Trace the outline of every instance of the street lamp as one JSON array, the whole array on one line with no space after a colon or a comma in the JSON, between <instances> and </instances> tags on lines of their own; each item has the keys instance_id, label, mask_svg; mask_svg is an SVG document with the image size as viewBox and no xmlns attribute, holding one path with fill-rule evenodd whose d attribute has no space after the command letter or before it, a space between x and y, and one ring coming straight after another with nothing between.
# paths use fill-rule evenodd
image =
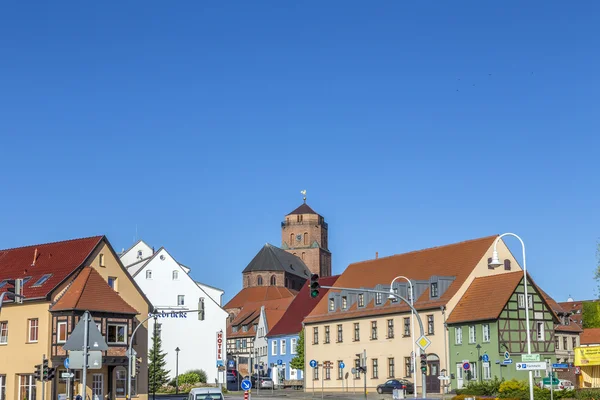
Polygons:
<instances>
[{"instance_id":1,"label":"street lamp","mask_svg":"<svg viewBox=\"0 0 600 400\"><path fill-rule=\"evenodd\" d=\"M482 366L482 358L480 354L480 351L482 347L480 344L477 344L476 347L478 355L477 358L478 367L479 367L477 372L478 376L478 381L482 382L481 381L482 377L481 378Z\"/></svg>"},{"instance_id":2,"label":"street lamp","mask_svg":"<svg viewBox=\"0 0 600 400\"><path fill-rule=\"evenodd\" d=\"M176 350L176 393L177 395L179 390L178 377L178 355L180 350L179 347L176 347L175 352Z\"/></svg>"},{"instance_id":3,"label":"street lamp","mask_svg":"<svg viewBox=\"0 0 600 400\"><path fill-rule=\"evenodd\" d=\"M504 233L495 240L491 262L488 264L492 267L498 267L504 264L499 259L497 249L497 245L503 236L512 236L518 239L522 246L523 271L524 275L524 295L526 323L527 350L527 354L531 355L531 342L530 331L531 329L529 319L529 309L527 273L525 244L519 236L513 233ZM531 370L529 370L529 384L530 400L534 400L533 381L533 374Z\"/></svg>"},{"instance_id":4,"label":"street lamp","mask_svg":"<svg viewBox=\"0 0 600 400\"><path fill-rule=\"evenodd\" d=\"M414 397L417 398L417 393L416 389L417 383L416 354L416 343L414 337L414 328L415 330L414 321L414 312L411 308L411 338L413 350L412 357L413 365L414 387ZM412 283L407 277L403 276L398 276L392 280L390 287L390 294L387 299L393 300L396 299L394 290L393 286L394 282L398 279L404 279L408 282L409 286L410 294L409 299L412 306L414 307L414 295Z\"/></svg>"}]
</instances>

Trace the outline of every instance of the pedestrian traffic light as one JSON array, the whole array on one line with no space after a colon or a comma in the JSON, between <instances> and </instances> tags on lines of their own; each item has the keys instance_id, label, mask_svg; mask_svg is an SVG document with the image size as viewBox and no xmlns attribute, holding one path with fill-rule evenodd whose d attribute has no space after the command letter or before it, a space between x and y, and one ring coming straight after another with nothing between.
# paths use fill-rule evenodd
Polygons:
<instances>
[{"instance_id":1,"label":"pedestrian traffic light","mask_svg":"<svg viewBox=\"0 0 600 400\"><path fill-rule=\"evenodd\" d=\"M35 371L33 376L36 381L40 381L42 378L42 366L43 365L39 364L35 366Z\"/></svg>"},{"instance_id":2,"label":"pedestrian traffic light","mask_svg":"<svg viewBox=\"0 0 600 400\"><path fill-rule=\"evenodd\" d=\"M51 381L54 379L56 371L56 367L52 367L48 369L48 372L46 377L46 381Z\"/></svg>"},{"instance_id":3,"label":"pedestrian traffic light","mask_svg":"<svg viewBox=\"0 0 600 400\"><path fill-rule=\"evenodd\" d=\"M317 274L312 274L311 276L310 289L310 296L311 298L315 298L319 296L319 291L320 287L319 280L319 275Z\"/></svg>"},{"instance_id":4,"label":"pedestrian traffic light","mask_svg":"<svg viewBox=\"0 0 600 400\"><path fill-rule=\"evenodd\" d=\"M9 297L13 299L15 303L22 303L23 301L21 295L22 297L22 284L23 280L21 279L10 279L6 280L6 282L7 287L8 285L7 292L9 293Z\"/></svg>"},{"instance_id":5,"label":"pedestrian traffic light","mask_svg":"<svg viewBox=\"0 0 600 400\"><path fill-rule=\"evenodd\" d=\"M198 320L203 321L205 318L205 309L204 298L200 298L199 300L198 307Z\"/></svg>"},{"instance_id":6,"label":"pedestrian traffic light","mask_svg":"<svg viewBox=\"0 0 600 400\"><path fill-rule=\"evenodd\" d=\"M427 371L427 355L423 353L420 355L421 371L424 373L428 372Z\"/></svg>"}]
</instances>

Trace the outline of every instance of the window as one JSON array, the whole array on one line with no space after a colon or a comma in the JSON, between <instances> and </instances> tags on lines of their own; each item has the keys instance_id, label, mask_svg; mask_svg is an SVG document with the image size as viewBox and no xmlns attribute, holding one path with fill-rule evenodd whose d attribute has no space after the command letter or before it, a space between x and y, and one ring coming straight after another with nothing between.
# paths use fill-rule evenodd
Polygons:
<instances>
[{"instance_id":1,"label":"window","mask_svg":"<svg viewBox=\"0 0 600 400\"><path fill-rule=\"evenodd\" d=\"M126 392L126 388L127 376L125 369L121 367L122 368L117 368L116 373L116 395L119 396L125 396Z\"/></svg>"},{"instance_id":2,"label":"window","mask_svg":"<svg viewBox=\"0 0 600 400\"><path fill-rule=\"evenodd\" d=\"M318 327L314 327L313 330L313 344L318 344L319 342L318 331Z\"/></svg>"},{"instance_id":3,"label":"window","mask_svg":"<svg viewBox=\"0 0 600 400\"><path fill-rule=\"evenodd\" d=\"M337 379L340 380L344 379L343 378L343 370L340 366L340 365L343 361L342 360L338 360L337 363L338 371L338 375Z\"/></svg>"},{"instance_id":4,"label":"window","mask_svg":"<svg viewBox=\"0 0 600 400\"><path fill-rule=\"evenodd\" d=\"M529 309L533 309L533 296L529 294L527 297L528 301L528 307Z\"/></svg>"},{"instance_id":5,"label":"window","mask_svg":"<svg viewBox=\"0 0 600 400\"><path fill-rule=\"evenodd\" d=\"M409 336L411 335L411 331L410 318L406 317L403 319L404 325L404 331L403 336Z\"/></svg>"},{"instance_id":6,"label":"window","mask_svg":"<svg viewBox=\"0 0 600 400\"><path fill-rule=\"evenodd\" d=\"M290 350L291 354L297 354L297 339L295 338L291 338L290 343L291 341L291 348Z\"/></svg>"},{"instance_id":7,"label":"window","mask_svg":"<svg viewBox=\"0 0 600 400\"><path fill-rule=\"evenodd\" d=\"M490 380L491 378L491 374L490 363L488 362L483 362L482 367L483 371L483 379L486 380Z\"/></svg>"},{"instance_id":8,"label":"window","mask_svg":"<svg viewBox=\"0 0 600 400\"><path fill-rule=\"evenodd\" d=\"M33 375L18 375L19 379L19 395L18 400L37 400L36 386L36 382Z\"/></svg>"},{"instance_id":9,"label":"window","mask_svg":"<svg viewBox=\"0 0 600 400\"><path fill-rule=\"evenodd\" d=\"M146 279L152 279L152 270L147 270L146 273Z\"/></svg>"},{"instance_id":10,"label":"window","mask_svg":"<svg viewBox=\"0 0 600 400\"><path fill-rule=\"evenodd\" d=\"M518 294L518 306L519 308L524 309L525 307L525 298L524 294ZM527 298L528 300L528 307L529 309L533 309L533 296L528 294Z\"/></svg>"},{"instance_id":11,"label":"window","mask_svg":"<svg viewBox=\"0 0 600 400\"><path fill-rule=\"evenodd\" d=\"M387 319L387 337L389 338L393 338L394 336L394 323L393 319L389 319L388 321Z\"/></svg>"},{"instance_id":12,"label":"window","mask_svg":"<svg viewBox=\"0 0 600 400\"><path fill-rule=\"evenodd\" d=\"M428 335L433 335L434 333L434 315L427 315L428 325Z\"/></svg>"},{"instance_id":13,"label":"window","mask_svg":"<svg viewBox=\"0 0 600 400\"><path fill-rule=\"evenodd\" d=\"M555 336L555 350L559 350L560 348L560 338L559 336Z\"/></svg>"},{"instance_id":14,"label":"window","mask_svg":"<svg viewBox=\"0 0 600 400\"><path fill-rule=\"evenodd\" d=\"M183 295L178 295L177 298L177 305L181 306L185 305L185 296Z\"/></svg>"},{"instance_id":15,"label":"window","mask_svg":"<svg viewBox=\"0 0 600 400\"><path fill-rule=\"evenodd\" d=\"M347 298L346 296L342 296L342 309L346 309L347 307Z\"/></svg>"},{"instance_id":16,"label":"window","mask_svg":"<svg viewBox=\"0 0 600 400\"><path fill-rule=\"evenodd\" d=\"M573 337L572 340L573 349L575 349L577 346L577 338L575 337Z\"/></svg>"},{"instance_id":17,"label":"window","mask_svg":"<svg viewBox=\"0 0 600 400\"><path fill-rule=\"evenodd\" d=\"M354 323L354 341L359 341L360 339L360 327L359 323Z\"/></svg>"},{"instance_id":18,"label":"window","mask_svg":"<svg viewBox=\"0 0 600 400\"><path fill-rule=\"evenodd\" d=\"M330 298L329 301L329 311L334 311L335 309L335 300L332 298Z\"/></svg>"},{"instance_id":19,"label":"window","mask_svg":"<svg viewBox=\"0 0 600 400\"><path fill-rule=\"evenodd\" d=\"M323 366L324 376L324 380L330 380L331 378L331 368L324 368ZM325 365L331 362L327 361L326 361L323 364Z\"/></svg>"},{"instance_id":20,"label":"window","mask_svg":"<svg viewBox=\"0 0 600 400\"><path fill-rule=\"evenodd\" d=\"M307 253L303 252L301 254L301 258L304 262L305 258L305 254Z\"/></svg>"},{"instance_id":21,"label":"window","mask_svg":"<svg viewBox=\"0 0 600 400\"><path fill-rule=\"evenodd\" d=\"M568 340L566 336L564 336L563 339L563 349L566 350L568 349Z\"/></svg>"},{"instance_id":22,"label":"window","mask_svg":"<svg viewBox=\"0 0 600 400\"><path fill-rule=\"evenodd\" d=\"M276 284L276 276L274 275L272 275L270 279L270 284L271 286L275 286Z\"/></svg>"},{"instance_id":23,"label":"window","mask_svg":"<svg viewBox=\"0 0 600 400\"><path fill-rule=\"evenodd\" d=\"M142 251L143 250L138 250L137 257L141 259L143 254Z\"/></svg>"},{"instance_id":24,"label":"window","mask_svg":"<svg viewBox=\"0 0 600 400\"><path fill-rule=\"evenodd\" d=\"M117 291L117 278L115 277L108 277L108 284L113 290Z\"/></svg>"},{"instance_id":25,"label":"window","mask_svg":"<svg viewBox=\"0 0 600 400\"><path fill-rule=\"evenodd\" d=\"M472 325L470 325L469 328L469 343L476 343L476 326Z\"/></svg>"},{"instance_id":26,"label":"window","mask_svg":"<svg viewBox=\"0 0 600 400\"><path fill-rule=\"evenodd\" d=\"M39 324L39 320L37 319L29 319L28 322L29 329L27 330L29 331L28 338L28 342L33 343L38 342Z\"/></svg>"},{"instance_id":27,"label":"window","mask_svg":"<svg viewBox=\"0 0 600 400\"><path fill-rule=\"evenodd\" d=\"M294 237L294 233L291 233L290 236L290 243L289 241L290 247L291 247L293 243Z\"/></svg>"},{"instance_id":28,"label":"window","mask_svg":"<svg viewBox=\"0 0 600 400\"><path fill-rule=\"evenodd\" d=\"M238 333L238 326L236 325L237 326L232 326L232 332L236 333L237 331Z\"/></svg>"},{"instance_id":29,"label":"window","mask_svg":"<svg viewBox=\"0 0 600 400\"><path fill-rule=\"evenodd\" d=\"M395 371L394 358L388 358L388 378L394 378L395 376Z\"/></svg>"},{"instance_id":30,"label":"window","mask_svg":"<svg viewBox=\"0 0 600 400\"><path fill-rule=\"evenodd\" d=\"M258 286L262 286L263 284L263 280L262 276L259 275L257 278L257 284Z\"/></svg>"},{"instance_id":31,"label":"window","mask_svg":"<svg viewBox=\"0 0 600 400\"><path fill-rule=\"evenodd\" d=\"M374 379L378 379L378 359L372 359L372 378Z\"/></svg>"},{"instance_id":32,"label":"window","mask_svg":"<svg viewBox=\"0 0 600 400\"><path fill-rule=\"evenodd\" d=\"M104 254L100 254L99 257L99 265L100 267L104 267L105 265L104 258Z\"/></svg>"},{"instance_id":33,"label":"window","mask_svg":"<svg viewBox=\"0 0 600 400\"><path fill-rule=\"evenodd\" d=\"M248 328L249 329L247 324L243 325L242 326L242 331L244 332L248 332Z\"/></svg>"},{"instance_id":34,"label":"window","mask_svg":"<svg viewBox=\"0 0 600 400\"><path fill-rule=\"evenodd\" d=\"M412 361L411 357L404 357L405 371L405 377L411 377L412 375Z\"/></svg>"},{"instance_id":35,"label":"window","mask_svg":"<svg viewBox=\"0 0 600 400\"><path fill-rule=\"evenodd\" d=\"M299 214L298 216L297 214L297 222L302 222L303 218L303 215Z\"/></svg>"},{"instance_id":36,"label":"window","mask_svg":"<svg viewBox=\"0 0 600 400\"><path fill-rule=\"evenodd\" d=\"M6 400L6 375L0 375L0 400Z\"/></svg>"},{"instance_id":37,"label":"window","mask_svg":"<svg viewBox=\"0 0 600 400\"><path fill-rule=\"evenodd\" d=\"M471 367L469 371L468 372L471 380L477 380L478 374L477 362L471 362Z\"/></svg>"},{"instance_id":38,"label":"window","mask_svg":"<svg viewBox=\"0 0 600 400\"><path fill-rule=\"evenodd\" d=\"M337 326L337 342L340 343L343 341L343 332L342 325L340 324L338 325Z\"/></svg>"},{"instance_id":39,"label":"window","mask_svg":"<svg viewBox=\"0 0 600 400\"><path fill-rule=\"evenodd\" d=\"M304 245L308 245L309 243L308 233L305 232L304 235Z\"/></svg>"},{"instance_id":40,"label":"window","mask_svg":"<svg viewBox=\"0 0 600 400\"><path fill-rule=\"evenodd\" d=\"M360 379L360 369L359 369L361 365L360 364L360 360L358 359L356 359L354 360L355 364L355 372L356 370L354 377L356 379Z\"/></svg>"},{"instance_id":41,"label":"window","mask_svg":"<svg viewBox=\"0 0 600 400\"><path fill-rule=\"evenodd\" d=\"M438 297L438 283L436 282L430 284L430 291L431 297Z\"/></svg>"},{"instance_id":42,"label":"window","mask_svg":"<svg viewBox=\"0 0 600 400\"><path fill-rule=\"evenodd\" d=\"M490 342L490 325L488 324L484 324L482 325L483 331L483 342Z\"/></svg>"},{"instance_id":43,"label":"window","mask_svg":"<svg viewBox=\"0 0 600 400\"><path fill-rule=\"evenodd\" d=\"M178 280L178 272L177 270L173 270L172 273L172 280Z\"/></svg>"},{"instance_id":44,"label":"window","mask_svg":"<svg viewBox=\"0 0 600 400\"><path fill-rule=\"evenodd\" d=\"M509 259L505 259L504 262L504 269L510 271L511 269L511 261ZM484 379L486 379L485 377L485 373L484 375Z\"/></svg>"},{"instance_id":45,"label":"window","mask_svg":"<svg viewBox=\"0 0 600 400\"><path fill-rule=\"evenodd\" d=\"M57 325L57 343L65 343L67 339L67 323L68 322L64 321L62 322L58 322Z\"/></svg>"},{"instance_id":46,"label":"window","mask_svg":"<svg viewBox=\"0 0 600 400\"><path fill-rule=\"evenodd\" d=\"M376 305L381 305L382 303L382 293L378 293L380 292L376 293L376 300L375 298Z\"/></svg>"},{"instance_id":47,"label":"window","mask_svg":"<svg viewBox=\"0 0 600 400\"><path fill-rule=\"evenodd\" d=\"M543 341L545 340L544 323L542 322L536 322L536 332L537 340L539 341Z\"/></svg>"},{"instance_id":48,"label":"window","mask_svg":"<svg viewBox=\"0 0 600 400\"><path fill-rule=\"evenodd\" d=\"M455 327L455 344L459 345L462 344L462 327Z\"/></svg>"},{"instance_id":49,"label":"window","mask_svg":"<svg viewBox=\"0 0 600 400\"><path fill-rule=\"evenodd\" d=\"M247 347L247 340L248 339L244 338L243 337L241 345L243 349L246 349Z\"/></svg>"},{"instance_id":50,"label":"window","mask_svg":"<svg viewBox=\"0 0 600 400\"><path fill-rule=\"evenodd\" d=\"M2 321L4 322L0 322L0 344L7 344L8 340L8 322L6 321Z\"/></svg>"},{"instance_id":51,"label":"window","mask_svg":"<svg viewBox=\"0 0 600 400\"><path fill-rule=\"evenodd\" d=\"M127 326L124 324L120 324L108 323L107 328L107 344L127 344L126 337L126 332Z\"/></svg>"},{"instance_id":52,"label":"window","mask_svg":"<svg viewBox=\"0 0 600 400\"><path fill-rule=\"evenodd\" d=\"M318 366L314 368L313 369L313 380L319 380L319 368Z\"/></svg>"},{"instance_id":53,"label":"window","mask_svg":"<svg viewBox=\"0 0 600 400\"><path fill-rule=\"evenodd\" d=\"M329 342L330 344L330 328L329 326L325 326L325 332L324 343L328 344Z\"/></svg>"},{"instance_id":54,"label":"window","mask_svg":"<svg viewBox=\"0 0 600 400\"><path fill-rule=\"evenodd\" d=\"M377 338L377 321L372 321L371 324L371 338L372 340L376 340Z\"/></svg>"},{"instance_id":55,"label":"window","mask_svg":"<svg viewBox=\"0 0 600 400\"><path fill-rule=\"evenodd\" d=\"M282 339L281 341L280 339L280 355L286 355L287 349L286 350L287 341L286 339Z\"/></svg>"},{"instance_id":56,"label":"window","mask_svg":"<svg viewBox=\"0 0 600 400\"><path fill-rule=\"evenodd\" d=\"M358 306L360 307L364 307L365 303L364 305L364 294L360 293L359 295L358 293Z\"/></svg>"},{"instance_id":57,"label":"window","mask_svg":"<svg viewBox=\"0 0 600 400\"><path fill-rule=\"evenodd\" d=\"M36 287L40 286L46 282L52 275L53 274L45 274L37 281L36 281L32 287ZM2 286L0 283L0 287ZM1 400L1 397L0 399Z\"/></svg>"},{"instance_id":58,"label":"window","mask_svg":"<svg viewBox=\"0 0 600 400\"><path fill-rule=\"evenodd\" d=\"M393 303L395 303L399 301L397 297L394 296L391 301ZM391 290L393 290L393 293L397 295L398 293L398 289L399 288L395 287ZM409 301L410 303L410 300Z\"/></svg>"},{"instance_id":59,"label":"window","mask_svg":"<svg viewBox=\"0 0 600 400\"><path fill-rule=\"evenodd\" d=\"M571 317L567 316L565 318L565 325L570 325L570 318Z\"/></svg>"}]
</instances>

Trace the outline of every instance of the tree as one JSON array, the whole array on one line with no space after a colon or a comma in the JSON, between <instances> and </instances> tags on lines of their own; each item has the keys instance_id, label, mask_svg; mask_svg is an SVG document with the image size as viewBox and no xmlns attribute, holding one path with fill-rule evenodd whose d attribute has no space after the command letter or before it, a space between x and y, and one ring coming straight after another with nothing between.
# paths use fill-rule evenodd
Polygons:
<instances>
[{"instance_id":1,"label":"tree","mask_svg":"<svg viewBox=\"0 0 600 400\"><path fill-rule=\"evenodd\" d=\"M165 369L166 363L165 359L166 355L162 350L162 341L159 333L155 328L152 340L153 344L148 356L149 368L149 391L152 393L156 391L161 387L169 382L169 371Z\"/></svg>"},{"instance_id":2,"label":"tree","mask_svg":"<svg viewBox=\"0 0 600 400\"><path fill-rule=\"evenodd\" d=\"M297 343L296 351L297 355L292 359L290 364L291 368L304 371L304 364L305 360L304 351L304 330L299 332L299 337Z\"/></svg>"}]
</instances>

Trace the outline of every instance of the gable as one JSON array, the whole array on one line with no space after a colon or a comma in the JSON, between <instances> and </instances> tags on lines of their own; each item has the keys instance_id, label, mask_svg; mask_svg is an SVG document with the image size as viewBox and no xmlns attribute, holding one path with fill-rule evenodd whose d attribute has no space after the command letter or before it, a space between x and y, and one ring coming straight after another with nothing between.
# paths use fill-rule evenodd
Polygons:
<instances>
[{"instance_id":1,"label":"gable","mask_svg":"<svg viewBox=\"0 0 600 400\"><path fill-rule=\"evenodd\" d=\"M120 258L122 264L128 267L133 264L138 263L140 260L147 259L153 255L153 248L146 243L142 240L140 240L128 249L122 252L119 258ZM141 256L138 254L141 253Z\"/></svg>"}]
</instances>

